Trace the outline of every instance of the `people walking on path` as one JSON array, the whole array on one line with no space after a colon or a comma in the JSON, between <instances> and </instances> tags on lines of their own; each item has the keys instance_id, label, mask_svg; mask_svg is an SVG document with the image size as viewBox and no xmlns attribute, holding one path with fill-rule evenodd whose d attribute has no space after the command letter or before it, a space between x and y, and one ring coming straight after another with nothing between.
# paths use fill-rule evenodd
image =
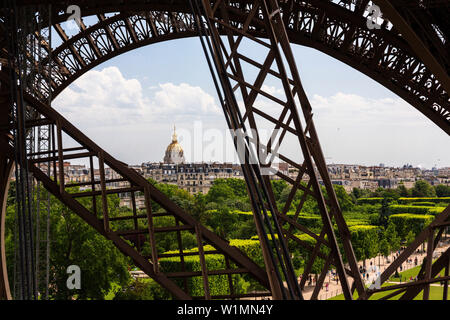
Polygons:
<instances>
[{"instance_id":1,"label":"people walking on path","mask_svg":"<svg viewBox=\"0 0 450 320\"><path fill-rule=\"evenodd\" d=\"M332 271L331 275L335 276L330 278L330 282L324 285L319 294L319 299L327 299L333 297L342 293L338 275ZM395 272L394 277L400 278L400 272L416 267L422 263L426 253L418 249L411 257L410 259L405 261ZM378 274L386 270L386 269L398 256L401 251L399 250L392 253L386 257L388 259L380 259L380 257L376 257L373 261L377 261L375 265L378 264ZM358 261L359 266L358 270L364 282L369 284L373 282L373 278L370 278L369 271L364 266L363 261ZM446 244L438 247L436 251L441 252L446 251L450 244ZM409 279L404 277L400 279L402 282L407 281L417 281L417 277L410 276ZM313 291L314 290L309 290L304 293L304 298L308 300ZM352 285L353 279L348 277L349 284ZM313 280L311 274L308 279L312 284ZM370 262L369 265L373 266L374 262ZM331 282L334 278L335 282Z\"/></svg>"}]
</instances>

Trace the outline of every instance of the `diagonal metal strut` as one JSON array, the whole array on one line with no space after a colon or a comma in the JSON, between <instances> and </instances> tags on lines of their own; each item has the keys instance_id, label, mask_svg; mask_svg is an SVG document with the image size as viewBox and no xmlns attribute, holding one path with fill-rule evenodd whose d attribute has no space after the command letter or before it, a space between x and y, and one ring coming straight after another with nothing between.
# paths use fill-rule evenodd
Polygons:
<instances>
[{"instance_id":1,"label":"diagonal metal strut","mask_svg":"<svg viewBox=\"0 0 450 320\"><path fill-rule=\"evenodd\" d=\"M197 20L197 26L204 51L208 60L229 128L238 133L233 136L246 180L259 236L274 297L288 299L302 299L302 293L293 269L287 238L296 239L295 234L291 231L311 233L295 221L305 200L299 206L294 220L289 220L285 214L297 189L302 189L305 196L311 196L317 201L323 222L323 233L320 237L314 235L318 242L308 266L319 256L321 243L325 243L331 252L323 271L331 264L335 266L339 275L346 299L352 299L351 289L347 279L347 273L353 276L355 285L361 298L365 296L365 289L357 269L356 259L350 241L350 234L344 220L331 183L312 118L312 109L302 86L285 28L285 22L278 5L278 1L255 0L248 6L248 15L237 24L231 19L235 10L229 1L191 1ZM273 195L270 179L265 173L264 168L270 170L276 157L296 166L299 170L299 175L295 181L278 172L274 173L292 185L292 196L284 209L278 208ZM304 159L302 163L283 154L278 154L278 146L285 142L285 138L288 133L295 136ZM267 144L263 143L258 131L257 115L274 124L274 130ZM278 118L274 118L258 106L262 97L278 107L281 112ZM241 47L250 42L263 53L264 58L258 61L243 53ZM336 223L350 270L345 269L333 227L333 221ZM277 96L267 90L269 75L277 80L283 91ZM251 29L252 33L260 32L268 37L270 41L264 41L250 34L250 25L261 29ZM243 64L250 65L257 70L254 81ZM319 180L321 179L328 195L328 200L324 199ZM300 183L306 175L309 181L306 188ZM259 153L262 148L271 155L264 157ZM239 97L243 102L244 108L241 112ZM244 146L244 153L240 152L239 146ZM322 276L317 286L321 288ZM227 36L221 38L221 33ZM282 228L287 225L288 230Z\"/></svg>"}]
</instances>

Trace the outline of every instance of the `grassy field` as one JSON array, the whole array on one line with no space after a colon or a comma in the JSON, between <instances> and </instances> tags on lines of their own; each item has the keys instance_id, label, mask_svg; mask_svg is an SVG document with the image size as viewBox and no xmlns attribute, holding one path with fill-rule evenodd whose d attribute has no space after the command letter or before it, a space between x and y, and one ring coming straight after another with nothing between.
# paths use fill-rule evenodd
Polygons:
<instances>
[{"instance_id":1,"label":"grassy field","mask_svg":"<svg viewBox=\"0 0 450 320\"><path fill-rule=\"evenodd\" d=\"M430 300L442 300L443 294L443 287L441 286L431 286L430 291ZM392 290L390 291L380 292L375 294L371 296L369 300L377 300L395 291L396 290ZM344 300L344 295L342 294L335 297L328 299L329 300ZM414 299L415 300L422 300L423 298L423 291ZM398 295L389 299L390 300L397 300L401 297L402 293ZM383 284L382 288L383 287L390 286L394 284ZM358 295L355 291L354 298L354 299L358 299Z\"/></svg>"},{"instance_id":2,"label":"grassy field","mask_svg":"<svg viewBox=\"0 0 450 320\"><path fill-rule=\"evenodd\" d=\"M120 289L121 289L120 285L116 284L118 283L113 282L111 286L112 287L108 294L105 295L105 300L113 300L115 296L115 293Z\"/></svg>"},{"instance_id":3,"label":"grassy field","mask_svg":"<svg viewBox=\"0 0 450 320\"><path fill-rule=\"evenodd\" d=\"M417 266L407 270L400 273L399 273L401 277L402 282L409 281L410 277L415 278L418 274L420 270L421 266L419 266L421 265ZM394 282L400 282L400 278L392 276L389 281Z\"/></svg>"},{"instance_id":4,"label":"grassy field","mask_svg":"<svg viewBox=\"0 0 450 320\"><path fill-rule=\"evenodd\" d=\"M421 266L419 266L421 265L417 266L407 270L400 273L399 274L401 277L401 282L405 282L405 280L409 280L411 276L412 277L415 278L420 270ZM390 279L390 281L395 282L400 282L400 278L392 276Z\"/></svg>"}]
</instances>

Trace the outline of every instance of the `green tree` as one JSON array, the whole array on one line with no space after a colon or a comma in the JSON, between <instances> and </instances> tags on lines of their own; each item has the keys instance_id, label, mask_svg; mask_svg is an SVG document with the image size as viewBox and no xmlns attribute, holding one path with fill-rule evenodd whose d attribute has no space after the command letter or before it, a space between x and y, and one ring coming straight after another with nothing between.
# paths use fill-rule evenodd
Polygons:
<instances>
[{"instance_id":1,"label":"green tree","mask_svg":"<svg viewBox=\"0 0 450 320\"><path fill-rule=\"evenodd\" d=\"M383 198L380 210L379 219L378 224L383 226L386 227L389 215L390 215L390 203L392 199L388 198Z\"/></svg>"},{"instance_id":2,"label":"green tree","mask_svg":"<svg viewBox=\"0 0 450 320\"><path fill-rule=\"evenodd\" d=\"M415 239L415 235L413 231L411 229L406 236L405 239L406 245L408 245L412 243Z\"/></svg>"},{"instance_id":3,"label":"green tree","mask_svg":"<svg viewBox=\"0 0 450 320\"><path fill-rule=\"evenodd\" d=\"M359 260L364 260L372 258L376 256L379 251L379 246L378 241L379 235L378 235L380 228L373 226L366 226L356 225L349 228L351 235L352 243L355 253L356 258Z\"/></svg>"},{"instance_id":4,"label":"green tree","mask_svg":"<svg viewBox=\"0 0 450 320\"><path fill-rule=\"evenodd\" d=\"M192 213L194 217L198 221L203 224L206 222L206 218L205 214L207 209L206 208L207 203L205 194L200 193L198 193L194 195L194 200L193 211Z\"/></svg>"},{"instance_id":5,"label":"green tree","mask_svg":"<svg viewBox=\"0 0 450 320\"><path fill-rule=\"evenodd\" d=\"M381 194L383 198L389 198L397 200L400 196L400 195L397 189L385 189Z\"/></svg>"},{"instance_id":6,"label":"green tree","mask_svg":"<svg viewBox=\"0 0 450 320\"><path fill-rule=\"evenodd\" d=\"M383 193L385 190L384 188L380 187L378 187L375 191L371 192L370 197L383 197Z\"/></svg>"},{"instance_id":7,"label":"green tree","mask_svg":"<svg viewBox=\"0 0 450 320\"><path fill-rule=\"evenodd\" d=\"M235 228L236 223L238 218L236 214L230 212L229 207L221 205L215 213L211 215L209 221L208 219L208 224L212 227L215 232L224 238L230 239L230 235Z\"/></svg>"},{"instance_id":8,"label":"green tree","mask_svg":"<svg viewBox=\"0 0 450 320\"><path fill-rule=\"evenodd\" d=\"M402 197L407 197L411 196L411 194L410 190L409 190L405 187L403 183L399 184L399 185L397 189L398 194Z\"/></svg>"},{"instance_id":9,"label":"green tree","mask_svg":"<svg viewBox=\"0 0 450 320\"><path fill-rule=\"evenodd\" d=\"M52 228L51 262L53 273L53 279L50 291L51 296L56 299L70 299L75 296L79 299L92 299L101 300L110 291L112 283L124 284L129 280L128 266L130 261L111 243L70 210L59 202L53 201L52 205L51 222ZM81 290L68 290L66 285L67 275L67 270L68 265L78 265L81 270ZM108 200L109 213L111 217L117 216L115 211L118 207L118 198L110 196ZM88 207L87 203L83 204Z\"/></svg>"},{"instance_id":10,"label":"green tree","mask_svg":"<svg viewBox=\"0 0 450 320\"><path fill-rule=\"evenodd\" d=\"M235 197L247 197L247 192L246 183L244 179L232 178L220 178L215 180L214 179L213 186L224 185L225 185L231 188Z\"/></svg>"},{"instance_id":11,"label":"green tree","mask_svg":"<svg viewBox=\"0 0 450 320\"><path fill-rule=\"evenodd\" d=\"M187 191L180 188L176 185L173 184L159 183L155 185L160 191L170 198L177 197L183 199L192 199L193 196Z\"/></svg>"},{"instance_id":12,"label":"green tree","mask_svg":"<svg viewBox=\"0 0 450 320\"><path fill-rule=\"evenodd\" d=\"M440 184L436 186L435 187L435 192L437 197L450 197L450 186L442 185L444 184Z\"/></svg>"},{"instance_id":13,"label":"green tree","mask_svg":"<svg viewBox=\"0 0 450 320\"><path fill-rule=\"evenodd\" d=\"M435 189L426 181L424 180L419 180L417 181L416 181L413 188L412 189L412 196L415 197L435 197L436 195Z\"/></svg>"},{"instance_id":14,"label":"green tree","mask_svg":"<svg viewBox=\"0 0 450 320\"><path fill-rule=\"evenodd\" d=\"M219 204L224 202L224 201L228 199L232 199L236 198L236 197L232 188L228 185L224 183L213 183L213 184L208 193L206 197L207 201L210 202L215 202Z\"/></svg>"},{"instance_id":15,"label":"green tree","mask_svg":"<svg viewBox=\"0 0 450 320\"><path fill-rule=\"evenodd\" d=\"M229 238L234 239L249 239L253 236L257 234L256 227L253 217L248 219L243 220L245 221L239 221L235 223L234 224L233 230L229 233Z\"/></svg>"},{"instance_id":16,"label":"green tree","mask_svg":"<svg viewBox=\"0 0 450 320\"><path fill-rule=\"evenodd\" d=\"M352 193L356 199L367 197L369 197L371 193L370 190L358 188L354 187L356 188L353 188Z\"/></svg>"},{"instance_id":17,"label":"green tree","mask_svg":"<svg viewBox=\"0 0 450 320\"><path fill-rule=\"evenodd\" d=\"M352 199L343 186L339 185L333 185L336 195L337 198L340 206L343 211L348 211L352 210L353 206L353 202Z\"/></svg>"},{"instance_id":18,"label":"green tree","mask_svg":"<svg viewBox=\"0 0 450 320\"><path fill-rule=\"evenodd\" d=\"M283 180L271 180L272 190L273 188L274 196L276 201L279 201L282 194L285 189L288 188L288 184Z\"/></svg>"},{"instance_id":19,"label":"green tree","mask_svg":"<svg viewBox=\"0 0 450 320\"><path fill-rule=\"evenodd\" d=\"M385 229L384 236L388 243L391 251L399 249L401 244L401 240L396 230L395 225L391 222L389 222L387 228Z\"/></svg>"},{"instance_id":20,"label":"green tree","mask_svg":"<svg viewBox=\"0 0 450 320\"><path fill-rule=\"evenodd\" d=\"M129 278L128 267L131 261L116 248L113 243L102 236L77 215L53 197L51 197L50 220L51 229L50 234L51 239L50 258L50 278L49 293L51 299L94 299L101 300L110 290L113 283L120 285L126 284ZM8 261L14 261L14 204L8 207L8 214L6 218L7 233L6 242ZM69 290L66 285L68 276L67 269L71 265L78 265L81 270L81 290ZM119 213L119 197L110 195L108 199L109 214L112 218ZM77 201L90 210L90 199L81 198ZM12 268L14 263L8 263L8 271L11 278L14 274ZM45 199L47 192L43 190L40 197ZM41 211L46 212L45 204L41 203ZM46 221L41 221L41 228L45 227ZM98 198L97 203L101 203Z\"/></svg>"},{"instance_id":21,"label":"green tree","mask_svg":"<svg viewBox=\"0 0 450 320\"><path fill-rule=\"evenodd\" d=\"M389 243L385 237L383 233L379 242L379 248L380 254L381 254L385 257L387 257L389 254L391 250L390 251L390 247Z\"/></svg>"},{"instance_id":22,"label":"green tree","mask_svg":"<svg viewBox=\"0 0 450 320\"><path fill-rule=\"evenodd\" d=\"M171 299L170 293L159 285L152 279L145 279L143 280L137 279L132 281L126 286L117 292L113 300L167 300Z\"/></svg>"}]
</instances>

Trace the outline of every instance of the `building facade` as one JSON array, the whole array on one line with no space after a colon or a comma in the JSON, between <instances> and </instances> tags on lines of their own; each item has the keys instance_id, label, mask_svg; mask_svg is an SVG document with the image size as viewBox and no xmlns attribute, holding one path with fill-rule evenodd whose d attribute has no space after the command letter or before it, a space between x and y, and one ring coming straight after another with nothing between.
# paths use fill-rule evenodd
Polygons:
<instances>
[{"instance_id":1,"label":"building facade","mask_svg":"<svg viewBox=\"0 0 450 320\"><path fill-rule=\"evenodd\" d=\"M178 142L175 126L170 144L167 147L162 162L148 162L130 166L134 170L146 178L150 178L159 183L164 183L176 185L180 188L192 194L200 193L207 194L216 179L223 178L233 178L244 179L240 165L229 163L186 163L182 146ZM346 191L350 192L355 188L366 189L374 191L378 188L396 188L401 184L408 188L412 188L417 180L426 180L432 185L444 184L450 186L450 167L427 169L415 168L410 165L406 165L402 167L388 167L382 164L378 166L365 166L350 164L331 164L327 166L332 183L343 186ZM81 184L92 181L92 176L96 182L100 180L99 170L95 168L92 173L89 167L64 162L65 180L66 185L75 184ZM277 175L270 176L271 179L280 179L280 177L289 177L296 182L300 166L295 167L286 163L278 163L277 168ZM109 168L105 168L105 178L107 182L106 186L110 188L127 188L128 186L115 171ZM119 195L122 206L132 207L131 194L125 193ZM143 208L145 204L143 196L136 195L136 204L138 208ZM80 187L81 190L90 189L92 185L88 184ZM308 183L308 175L303 175L303 182Z\"/></svg>"}]
</instances>

